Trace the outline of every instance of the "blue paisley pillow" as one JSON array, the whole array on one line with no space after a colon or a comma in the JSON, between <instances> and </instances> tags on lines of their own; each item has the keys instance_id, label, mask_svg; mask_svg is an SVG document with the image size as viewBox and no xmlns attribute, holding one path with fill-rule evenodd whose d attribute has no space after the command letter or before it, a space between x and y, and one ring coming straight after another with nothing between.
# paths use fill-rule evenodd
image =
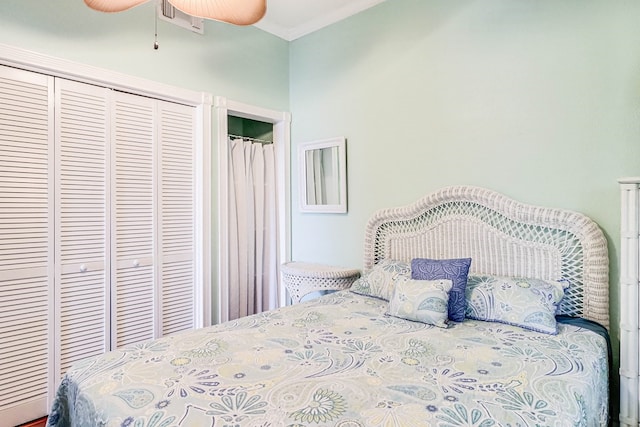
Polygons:
<instances>
[{"instance_id":1,"label":"blue paisley pillow","mask_svg":"<svg viewBox=\"0 0 640 427\"><path fill-rule=\"evenodd\" d=\"M353 283L350 290L355 293L380 298L389 301L394 290L396 281L400 279L409 279L411 272L410 267L408 263L396 260L382 260Z\"/></svg>"},{"instance_id":2,"label":"blue paisley pillow","mask_svg":"<svg viewBox=\"0 0 640 427\"><path fill-rule=\"evenodd\" d=\"M536 279L492 276L488 275L478 276L471 275L468 279L466 291L467 306L466 311L466 317L473 319L498 322L519 326L523 328L550 334L557 334L557 326L555 316L558 306L564 295L564 291L568 286L568 282L562 281L548 281Z\"/></svg>"},{"instance_id":3,"label":"blue paisley pillow","mask_svg":"<svg viewBox=\"0 0 640 427\"><path fill-rule=\"evenodd\" d=\"M465 297L465 290L467 283L467 278L471 262L471 258L452 259L446 259L440 260L421 258L412 259L411 268L411 279L426 280L449 279L453 281L453 286L449 294L448 311L448 315L450 320L458 322L464 321L466 304Z\"/></svg>"},{"instance_id":4,"label":"blue paisley pillow","mask_svg":"<svg viewBox=\"0 0 640 427\"><path fill-rule=\"evenodd\" d=\"M453 285L452 281L447 279L430 281L410 280L397 280L389 305L388 314L397 317L408 320L420 322L444 328L448 327L448 308L449 292Z\"/></svg>"}]
</instances>

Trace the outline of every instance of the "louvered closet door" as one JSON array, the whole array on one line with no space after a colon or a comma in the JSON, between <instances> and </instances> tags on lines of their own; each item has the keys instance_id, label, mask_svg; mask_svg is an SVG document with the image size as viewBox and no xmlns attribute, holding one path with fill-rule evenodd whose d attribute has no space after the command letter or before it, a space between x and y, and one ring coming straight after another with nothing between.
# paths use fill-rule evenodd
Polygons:
<instances>
[{"instance_id":1,"label":"louvered closet door","mask_svg":"<svg viewBox=\"0 0 640 427\"><path fill-rule=\"evenodd\" d=\"M49 343L52 336L53 292L53 185L52 169L53 78L0 66L0 425L16 425L48 412L47 394L50 380L48 361L51 356Z\"/></svg>"},{"instance_id":2,"label":"louvered closet door","mask_svg":"<svg viewBox=\"0 0 640 427\"><path fill-rule=\"evenodd\" d=\"M112 349L154 338L154 322L155 290L154 279L155 223L154 217L155 193L154 167L155 163L155 101L147 98L114 92L111 164L112 168L112 264Z\"/></svg>"},{"instance_id":3,"label":"louvered closet door","mask_svg":"<svg viewBox=\"0 0 640 427\"><path fill-rule=\"evenodd\" d=\"M194 328L195 319L195 281L194 248L195 243L194 228L195 215L194 180L194 150L195 108L159 101L159 170L160 174L159 185L159 245L160 257L158 280L159 292L159 324L161 329L157 335L167 335L175 332Z\"/></svg>"},{"instance_id":4,"label":"louvered closet door","mask_svg":"<svg viewBox=\"0 0 640 427\"><path fill-rule=\"evenodd\" d=\"M109 90L93 86L60 79L56 79L56 274L57 323L56 340L58 358L56 367L58 380L72 364L84 358L101 354L109 349L108 323L109 284L108 255L108 138Z\"/></svg>"}]
</instances>

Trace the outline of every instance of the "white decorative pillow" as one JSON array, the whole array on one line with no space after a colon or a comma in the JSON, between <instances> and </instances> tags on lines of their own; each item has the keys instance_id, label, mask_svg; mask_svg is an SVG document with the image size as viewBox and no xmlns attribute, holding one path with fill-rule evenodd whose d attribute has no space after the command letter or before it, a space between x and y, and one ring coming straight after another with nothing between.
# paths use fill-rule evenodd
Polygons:
<instances>
[{"instance_id":1,"label":"white decorative pillow","mask_svg":"<svg viewBox=\"0 0 640 427\"><path fill-rule=\"evenodd\" d=\"M371 296L383 299L388 301L391 297L395 284L398 279L409 279L411 275L411 268L409 263L395 260L382 260L373 267L370 271L366 272L352 284L350 290L358 294Z\"/></svg>"},{"instance_id":2,"label":"white decorative pillow","mask_svg":"<svg viewBox=\"0 0 640 427\"><path fill-rule=\"evenodd\" d=\"M408 320L420 322L444 328L448 328L448 312L449 292L454 284L451 279L429 280L418 280L408 279L396 281L396 285L389 304L388 314L397 317Z\"/></svg>"},{"instance_id":3,"label":"white decorative pillow","mask_svg":"<svg viewBox=\"0 0 640 427\"><path fill-rule=\"evenodd\" d=\"M568 286L568 282L562 281L548 281L537 279L493 276L489 275L469 275L466 290L466 310L465 314L467 318L509 324L536 331L551 334L557 334L557 326L555 316L558 306L564 295L564 291Z\"/></svg>"}]
</instances>

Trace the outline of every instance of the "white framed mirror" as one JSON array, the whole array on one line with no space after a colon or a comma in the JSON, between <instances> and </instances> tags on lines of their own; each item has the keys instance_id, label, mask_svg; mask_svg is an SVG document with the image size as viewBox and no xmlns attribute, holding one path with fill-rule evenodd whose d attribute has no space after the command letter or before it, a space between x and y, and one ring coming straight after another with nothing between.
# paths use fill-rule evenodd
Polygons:
<instances>
[{"instance_id":1,"label":"white framed mirror","mask_svg":"<svg viewBox=\"0 0 640 427\"><path fill-rule=\"evenodd\" d=\"M347 213L346 153L346 141L343 136L329 139L302 143L298 145L299 187L300 212L329 213Z\"/></svg>"}]
</instances>

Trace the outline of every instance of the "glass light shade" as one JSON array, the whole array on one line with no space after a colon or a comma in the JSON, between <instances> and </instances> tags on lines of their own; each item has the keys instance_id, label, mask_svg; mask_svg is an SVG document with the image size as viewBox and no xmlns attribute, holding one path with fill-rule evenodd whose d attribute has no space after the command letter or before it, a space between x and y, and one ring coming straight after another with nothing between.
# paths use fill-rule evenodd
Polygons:
<instances>
[{"instance_id":1,"label":"glass light shade","mask_svg":"<svg viewBox=\"0 0 640 427\"><path fill-rule=\"evenodd\" d=\"M126 10L132 8L148 1L149 0L84 0L85 4L91 8L98 11L105 12L118 12Z\"/></svg>"},{"instance_id":2,"label":"glass light shade","mask_svg":"<svg viewBox=\"0 0 640 427\"><path fill-rule=\"evenodd\" d=\"M257 22L263 17L266 12L266 0L168 0L172 5L183 12L188 14L194 16L221 21L237 25L251 25Z\"/></svg>"}]
</instances>

